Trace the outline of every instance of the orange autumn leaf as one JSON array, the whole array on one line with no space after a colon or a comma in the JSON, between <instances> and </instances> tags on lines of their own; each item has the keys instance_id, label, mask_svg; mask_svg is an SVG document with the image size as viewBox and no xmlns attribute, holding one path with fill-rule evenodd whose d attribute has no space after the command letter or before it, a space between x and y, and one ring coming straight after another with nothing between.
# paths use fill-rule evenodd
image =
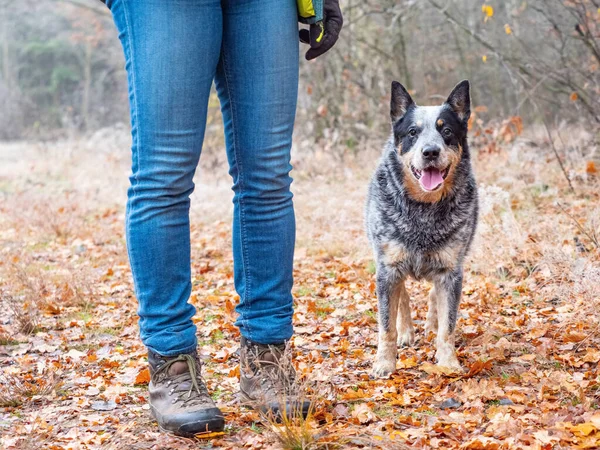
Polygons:
<instances>
[{"instance_id":1,"label":"orange autumn leaf","mask_svg":"<svg viewBox=\"0 0 600 450\"><path fill-rule=\"evenodd\" d=\"M150 381L150 373L148 368L144 368L136 376L134 384L137 385L144 385L149 383Z\"/></svg>"},{"instance_id":2,"label":"orange autumn leaf","mask_svg":"<svg viewBox=\"0 0 600 450\"><path fill-rule=\"evenodd\" d=\"M495 439L483 436L480 436L472 440L461 445L460 449L479 450L495 450L500 449L500 445Z\"/></svg>"},{"instance_id":3,"label":"orange autumn leaf","mask_svg":"<svg viewBox=\"0 0 600 450\"><path fill-rule=\"evenodd\" d=\"M586 173L589 174L597 174L598 172L598 170L594 161L588 161L586 164Z\"/></svg>"},{"instance_id":4,"label":"orange autumn leaf","mask_svg":"<svg viewBox=\"0 0 600 450\"><path fill-rule=\"evenodd\" d=\"M366 398L370 395L364 391L365 390L359 389L355 391L354 390L350 390L340 396L341 400L354 400Z\"/></svg>"},{"instance_id":5,"label":"orange autumn leaf","mask_svg":"<svg viewBox=\"0 0 600 450\"><path fill-rule=\"evenodd\" d=\"M228 298L225 303L225 309L228 315L233 315L235 311L235 306Z\"/></svg>"},{"instance_id":6,"label":"orange autumn leaf","mask_svg":"<svg viewBox=\"0 0 600 450\"><path fill-rule=\"evenodd\" d=\"M575 331L571 331L564 335L563 340L566 342L579 342L586 338L587 334L580 332Z\"/></svg>"},{"instance_id":7,"label":"orange autumn leaf","mask_svg":"<svg viewBox=\"0 0 600 450\"><path fill-rule=\"evenodd\" d=\"M59 315L61 312L61 308L54 304L49 302L44 304L44 310L47 314L52 315Z\"/></svg>"},{"instance_id":8,"label":"orange autumn leaf","mask_svg":"<svg viewBox=\"0 0 600 450\"><path fill-rule=\"evenodd\" d=\"M483 371L486 371L491 370L492 366L492 360L482 361L483 360L478 360L473 363L469 369L469 371L465 376L465 378L469 378L474 376L478 374Z\"/></svg>"},{"instance_id":9,"label":"orange autumn leaf","mask_svg":"<svg viewBox=\"0 0 600 450\"><path fill-rule=\"evenodd\" d=\"M240 370L240 366L238 365L229 371L228 376L231 377L235 377L239 378L241 373Z\"/></svg>"},{"instance_id":10,"label":"orange autumn leaf","mask_svg":"<svg viewBox=\"0 0 600 450\"><path fill-rule=\"evenodd\" d=\"M416 367L418 364L416 358L414 356L404 359L400 359L400 360L397 365L400 368L409 368Z\"/></svg>"}]
</instances>

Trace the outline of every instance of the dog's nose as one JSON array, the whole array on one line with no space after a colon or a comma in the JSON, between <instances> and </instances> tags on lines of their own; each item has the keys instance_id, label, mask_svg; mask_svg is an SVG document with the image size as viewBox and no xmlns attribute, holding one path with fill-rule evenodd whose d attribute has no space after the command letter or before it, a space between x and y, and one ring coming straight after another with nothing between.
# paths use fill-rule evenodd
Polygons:
<instances>
[{"instance_id":1,"label":"dog's nose","mask_svg":"<svg viewBox=\"0 0 600 450\"><path fill-rule=\"evenodd\" d=\"M422 152L424 159L429 160L427 161L432 161L438 158L440 154L440 148L436 146L428 146L423 148Z\"/></svg>"}]
</instances>

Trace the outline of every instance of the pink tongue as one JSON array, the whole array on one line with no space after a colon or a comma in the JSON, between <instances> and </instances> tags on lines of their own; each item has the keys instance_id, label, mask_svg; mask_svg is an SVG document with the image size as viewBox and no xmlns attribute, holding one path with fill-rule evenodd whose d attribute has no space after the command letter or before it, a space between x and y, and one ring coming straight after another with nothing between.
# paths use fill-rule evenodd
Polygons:
<instances>
[{"instance_id":1,"label":"pink tongue","mask_svg":"<svg viewBox=\"0 0 600 450\"><path fill-rule=\"evenodd\" d=\"M420 179L421 184L425 189L430 191L433 190L443 183L443 178L441 173L438 169L434 168L427 168L422 171L422 176Z\"/></svg>"}]
</instances>

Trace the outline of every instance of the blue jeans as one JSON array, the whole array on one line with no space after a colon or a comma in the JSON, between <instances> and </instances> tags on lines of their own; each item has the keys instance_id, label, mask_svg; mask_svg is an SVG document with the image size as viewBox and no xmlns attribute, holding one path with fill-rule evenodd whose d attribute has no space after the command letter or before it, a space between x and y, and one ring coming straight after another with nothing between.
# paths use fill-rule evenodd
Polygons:
<instances>
[{"instance_id":1,"label":"blue jeans","mask_svg":"<svg viewBox=\"0 0 600 450\"><path fill-rule=\"evenodd\" d=\"M199 161L205 130L210 89L214 79L223 113L227 155L234 189L233 246L235 287L240 297L237 325L243 336L252 341L265 344L280 343L292 337L292 297L295 221L290 184L290 153L298 87L298 26L295 0L108 0L125 54L132 128L132 167L126 217L127 245L139 307L141 341L152 351L167 356L193 351L197 346L196 329L192 321L195 309L188 301L191 289L189 209L195 170Z\"/></svg>"}]
</instances>

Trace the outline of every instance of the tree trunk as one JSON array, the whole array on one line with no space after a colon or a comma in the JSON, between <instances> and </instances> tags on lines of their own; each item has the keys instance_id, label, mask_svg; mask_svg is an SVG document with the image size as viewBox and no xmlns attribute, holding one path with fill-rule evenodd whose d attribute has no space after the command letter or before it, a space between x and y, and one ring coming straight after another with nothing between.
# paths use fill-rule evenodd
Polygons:
<instances>
[{"instance_id":1,"label":"tree trunk","mask_svg":"<svg viewBox=\"0 0 600 450\"><path fill-rule=\"evenodd\" d=\"M83 90L81 110L82 120L81 126L82 130L86 130L89 126L89 108L91 85L91 70L92 50L92 46L88 39L86 40L85 47L84 70Z\"/></svg>"},{"instance_id":2,"label":"tree trunk","mask_svg":"<svg viewBox=\"0 0 600 450\"><path fill-rule=\"evenodd\" d=\"M398 68L404 84L408 89L413 89L410 71L407 63L407 59L406 44L404 36L404 29L401 16L398 20L398 39L394 46L394 55L399 55Z\"/></svg>"},{"instance_id":3,"label":"tree trunk","mask_svg":"<svg viewBox=\"0 0 600 450\"><path fill-rule=\"evenodd\" d=\"M4 15L0 16L0 30L2 30L0 37L2 41L2 75L5 83L8 89L11 89L13 84L10 57L9 43L9 39L8 32Z\"/></svg>"}]
</instances>

